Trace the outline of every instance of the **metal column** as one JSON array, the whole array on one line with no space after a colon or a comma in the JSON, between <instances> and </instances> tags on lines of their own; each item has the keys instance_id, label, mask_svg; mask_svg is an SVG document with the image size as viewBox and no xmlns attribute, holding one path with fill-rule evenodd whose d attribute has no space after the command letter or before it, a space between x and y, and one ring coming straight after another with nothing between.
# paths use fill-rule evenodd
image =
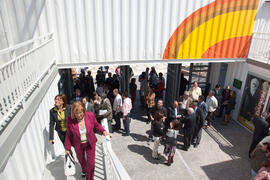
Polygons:
<instances>
[{"instance_id":1,"label":"metal column","mask_svg":"<svg viewBox=\"0 0 270 180\"><path fill-rule=\"evenodd\" d=\"M130 66L128 65L124 66L120 66L120 92L123 93L121 92L126 92L129 96L129 88L130 72Z\"/></svg>"},{"instance_id":2,"label":"metal column","mask_svg":"<svg viewBox=\"0 0 270 180\"><path fill-rule=\"evenodd\" d=\"M58 83L58 89L60 94L65 94L67 97L68 102L72 99L73 87L73 83L72 83L73 81L72 76L71 69L62 69L60 70L59 71L60 77L61 77Z\"/></svg>"},{"instance_id":3,"label":"metal column","mask_svg":"<svg viewBox=\"0 0 270 180\"><path fill-rule=\"evenodd\" d=\"M166 90L166 94L165 103L166 107L172 106L171 105L175 99L179 100L179 91L181 80L181 72L182 64L168 64L167 75Z\"/></svg>"}]
</instances>

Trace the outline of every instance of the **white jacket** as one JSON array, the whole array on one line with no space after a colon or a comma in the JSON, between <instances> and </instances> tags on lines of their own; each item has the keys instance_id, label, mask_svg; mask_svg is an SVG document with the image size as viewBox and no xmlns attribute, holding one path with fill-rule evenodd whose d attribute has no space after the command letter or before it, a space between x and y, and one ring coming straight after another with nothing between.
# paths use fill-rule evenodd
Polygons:
<instances>
[{"instance_id":1,"label":"white jacket","mask_svg":"<svg viewBox=\"0 0 270 180\"><path fill-rule=\"evenodd\" d=\"M217 99L213 96L209 97L209 95L206 100L206 104L208 105L208 112L212 112L216 111L217 106L218 108L218 103Z\"/></svg>"}]
</instances>

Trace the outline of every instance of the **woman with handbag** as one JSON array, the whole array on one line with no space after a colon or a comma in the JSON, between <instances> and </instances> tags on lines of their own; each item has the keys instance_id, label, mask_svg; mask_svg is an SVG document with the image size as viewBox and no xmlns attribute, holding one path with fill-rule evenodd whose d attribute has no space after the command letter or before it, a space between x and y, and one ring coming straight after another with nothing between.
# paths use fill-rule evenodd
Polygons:
<instances>
[{"instance_id":1,"label":"woman with handbag","mask_svg":"<svg viewBox=\"0 0 270 180\"><path fill-rule=\"evenodd\" d=\"M67 104L66 96L63 94L58 94L60 95L56 95L54 101L55 99L55 107L54 107L50 110L50 114L49 133L49 142L52 144L54 144L54 129L56 130L60 139L64 146L65 141L66 131L66 119L69 115L70 117L70 106L68 105Z\"/></svg>"},{"instance_id":2,"label":"woman with handbag","mask_svg":"<svg viewBox=\"0 0 270 180\"><path fill-rule=\"evenodd\" d=\"M92 112L86 112L85 107L80 101L72 103L71 113L71 117L68 118L67 130L65 142L65 146L66 154L70 154L71 145L74 147L77 157L82 169L82 177L86 177L87 180L91 180L94 178L95 158L95 151L96 143L97 139L94 133L94 130L101 133L105 136L111 136L111 134L105 131L103 127L97 122L95 117Z\"/></svg>"}]
</instances>

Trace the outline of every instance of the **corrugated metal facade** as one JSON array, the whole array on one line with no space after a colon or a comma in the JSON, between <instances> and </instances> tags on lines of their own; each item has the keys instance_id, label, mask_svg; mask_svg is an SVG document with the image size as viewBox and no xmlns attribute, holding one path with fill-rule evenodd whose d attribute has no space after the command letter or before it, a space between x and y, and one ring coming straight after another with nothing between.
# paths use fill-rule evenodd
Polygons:
<instances>
[{"instance_id":1,"label":"corrugated metal facade","mask_svg":"<svg viewBox=\"0 0 270 180\"><path fill-rule=\"evenodd\" d=\"M0 8L1 12L0 31L1 38L0 45L1 49L49 32L54 32L57 44L57 59L59 64L81 63L120 62L136 62L146 60L179 59L233 58L245 58L247 55L255 17L259 0L173 0L82 0L11 0L13 1L3 0Z\"/></svg>"},{"instance_id":2,"label":"corrugated metal facade","mask_svg":"<svg viewBox=\"0 0 270 180\"><path fill-rule=\"evenodd\" d=\"M56 137L54 146L50 145L48 141L49 121L49 109L54 106L54 98L56 94L58 94L57 84L61 76L57 75L47 92L35 113L21 138L8 161L8 162L4 169L0 174L0 180L14 180L21 179L34 180L41 179L43 174L44 169L47 163L52 160L52 155L57 156L64 152L64 149L62 144L57 135Z\"/></svg>"},{"instance_id":3,"label":"corrugated metal facade","mask_svg":"<svg viewBox=\"0 0 270 180\"><path fill-rule=\"evenodd\" d=\"M261 1L259 5L257 14L254 26L252 41L249 53L248 58L258 61L268 64L270 64L270 12L270 2L266 2L262 0Z\"/></svg>"},{"instance_id":4,"label":"corrugated metal facade","mask_svg":"<svg viewBox=\"0 0 270 180\"><path fill-rule=\"evenodd\" d=\"M50 26L49 19L51 19L48 7L49 1L47 0L2 0L0 3L0 49L4 49L25 41L32 39L32 38L44 35L52 31L52 27ZM13 57L12 54L7 54L3 55L0 55L0 65L9 61ZM28 50L33 46L28 46L28 47L15 50L16 55L20 54Z\"/></svg>"},{"instance_id":5,"label":"corrugated metal facade","mask_svg":"<svg viewBox=\"0 0 270 180\"><path fill-rule=\"evenodd\" d=\"M194 0L190 1L168 0L116 0L112 1L102 0L82 1L84 0L59 0L54 1L53 12L55 32L58 39L59 57L59 63L80 63L130 61L139 62L136 60L186 59L217 58L233 58L246 57L248 50L255 16L257 8L258 0Z\"/></svg>"}]
</instances>

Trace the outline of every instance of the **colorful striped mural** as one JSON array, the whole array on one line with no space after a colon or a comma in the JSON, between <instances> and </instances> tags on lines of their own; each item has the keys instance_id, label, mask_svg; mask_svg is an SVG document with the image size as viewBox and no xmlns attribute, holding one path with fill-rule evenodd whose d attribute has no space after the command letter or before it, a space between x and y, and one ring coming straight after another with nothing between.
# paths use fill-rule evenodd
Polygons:
<instances>
[{"instance_id":1,"label":"colorful striped mural","mask_svg":"<svg viewBox=\"0 0 270 180\"><path fill-rule=\"evenodd\" d=\"M248 54L253 28L259 0L217 0L201 8L194 12L183 21L174 32L172 36L170 37L163 55L163 59L190 59L213 58L246 58Z\"/></svg>"}]
</instances>

